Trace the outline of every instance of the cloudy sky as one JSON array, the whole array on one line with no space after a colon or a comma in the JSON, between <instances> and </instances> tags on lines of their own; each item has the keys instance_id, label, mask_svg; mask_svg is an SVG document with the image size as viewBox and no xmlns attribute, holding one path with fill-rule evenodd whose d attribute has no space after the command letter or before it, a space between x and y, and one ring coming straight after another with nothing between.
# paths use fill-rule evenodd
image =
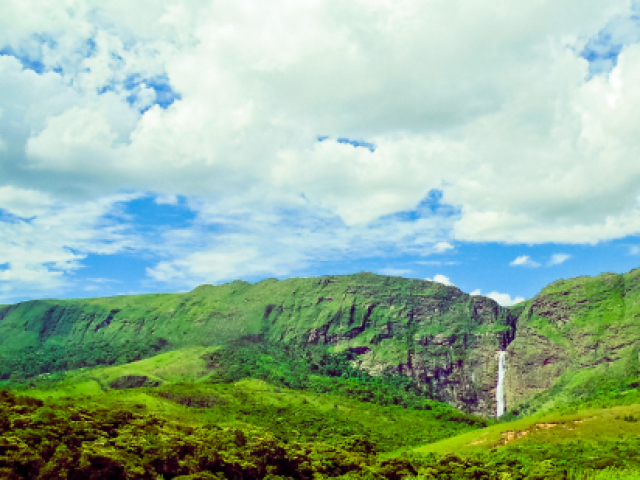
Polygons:
<instances>
[{"instance_id":1,"label":"cloudy sky","mask_svg":"<svg viewBox=\"0 0 640 480\"><path fill-rule=\"evenodd\" d=\"M368 271L451 283L468 292L488 294L506 305L531 296L551 280L606 271L623 272L640 265L640 5L628 0L291 0L1 0L0 5L0 303L45 297L72 297L187 290L199 284Z\"/></svg>"}]
</instances>

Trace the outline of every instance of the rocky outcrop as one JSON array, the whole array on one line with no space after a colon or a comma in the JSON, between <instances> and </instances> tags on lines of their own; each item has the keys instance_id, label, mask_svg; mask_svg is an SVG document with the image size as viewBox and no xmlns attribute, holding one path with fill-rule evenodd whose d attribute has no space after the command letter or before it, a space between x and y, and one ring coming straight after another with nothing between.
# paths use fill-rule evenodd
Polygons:
<instances>
[{"instance_id":1,"label":"rocky outcrop","mask_svg":"<svg viewBox=\"0 0 640 480\"><path fill-rule=\"evenodd\" d=\"M144 387L155 387L161 384L157 381L153 380L146 376L132 375L128 375L122 376L114 380L109 384L110 388L116 390L120 390Z\"/></svg>"},{"instance_id":2,"label":"rocky outcrop","mask_svg":"<svg viewBox=\"0 0 640 480\"><path fill-rule=\"evenodd\" d=\"M640 270L634 270L625 275L605 274L595 277L583 277L555 282L547 287L538 295L528 302L517 322L517 335L507 349L508 365L506 384L508 406L515 406L529 400L537 393L543 392L557 384L560 378L584 369L600 367L616 369L614 365L621 361L621 371L635 356L637 364L637 351L640 344Z\"/></svg>"}]
</instances>

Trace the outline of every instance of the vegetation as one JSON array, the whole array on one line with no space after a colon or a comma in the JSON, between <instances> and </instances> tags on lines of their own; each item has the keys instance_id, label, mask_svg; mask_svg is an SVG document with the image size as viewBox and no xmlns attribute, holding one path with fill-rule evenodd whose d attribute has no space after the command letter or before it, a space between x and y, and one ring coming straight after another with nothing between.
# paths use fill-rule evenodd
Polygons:
<instances>
[{"instance_id":1,"label":"vegetation","mask_svg":"<svg viewBox=\"0 0 640 480\"><path fill-rule=\"evenodd\" d=\"M280 421L286 427L274 432L260 425L212 423L198 425L149 410L147 405L132 408L121 401L124 391L109 394L120 398L121 408L100 406L71 399L52 399L42 400L5 391L0 392L0 478L12 479L31 478L114 478L131 479L216 478L221 479L292 478L296 479L329 478L368 479L432 478L447 479L582 479L633 478L640 470L640 434L597 440L592 438L553 442L535 440L484 449L470 449L456 453L432 453L424 455L384 455L367 427L360 432L331 430L327 434L326 426L332 424L331 415L326 416L320 430L324 434L313 439L306 431L294 438L292 419L308 412L281 416ZM168 391L180 409L208 411L232 403L233 397L243 389L248 398L250 390L240 385L234 394L220 392L208 406L182 404L184 399L203 392L190 384L189 388L178 386ZM622 422L635 425L636 416L628 415ZM259 416L255 405L250 405L254 420ZM231 385L218 385L211 388L232 389ZM317 418L310 417L309 424L314 429ZM429 413L415 412L415 416Z\"/></svg>"},{"instance_id":2,"label":"vegetation","mask_svg":"<svg viewBox=\"0 0 640 480\"><path fill-rule=\"evenodd\" d=\"M329 353L327 348L303 346L273 344L260 335L252 337L245 337L231 344L204 355L209 369L213 370L220 379L231 382L246 378L258 378L275 385L298 390L309 390L319 393L328 393L382 405L395 405L418 410L427 410L438 409L441 415L454 415L454 410L430 398L433 395L410 378L397 375L384 375L375 377L364 371L353 366L355 354L348 351ZM460 421L473 425L485 426L486 422L480 418L455 412Z\"/></svg>"},{"instance_id":3,"label":"vegetation","mask_svg":"<svg viewBox=\"0 0 640 480\"><path fill-rule=\"evenodd\" d=\"M31 346L10 355L0 355L0 379L17 379L28 378L47 373L53 373L101 365L116 365L128 363L156 355L167 348L167 341L160 338L150 343L143 341L128 340L121 344L104 341L84 343L68 346L53 344L44 344L41 348L37 349Z\"/></svg>"},{"instance_id":4,"label":"vegetation","mask_svg":"<svg viewBox=\"0 0 640 480\"><path fill-rule=\"evenodd\" d=\"M183 352L173 351L126 365L96 368L70 372L66 375L45 375L20 382L5 382L5 386L21 390L36 398L70 401L88 406L98 404L103 407L155 412L175 421L191 425L220 424L231 426L259 426L267 429L285 440L331 441L338 437L367 433L385 451L422 444L488 425L486 420L461 413L445 404L422 398L413 410L401 404L386 406L360 401L362 391L356 390L357 395L345 387L351 380L341 379L345 384L337 382L332 390L330 380L319 393L312 389L297 391L255 379L245 378L233 381L206 368L207 362L218 349L192 349ZM391 392L389 399L413 398L406 391L381 383L380 385ZM367 387L356 383L354 389ZM286 370L286 363L279 370ZM127 386L124 380L132 380Z\"/></svg>"},{"instance_id":5,"label":"vegetation","mask_svg":"<svg viewBox=\"0 0 640 480\"><path fill-rule=\"evenodd\" d=\"M315 279L269 280L252 285L240 281L218 287L204 286L185 294L35 302L0 307L0 389L0 416L0 478L266 479L433 479L582 479L640 478L640 331L636 319L640 311L640 272L556 281L536 297L507 310L454 289L432 283L363 274ZM523 400L497 421L463 413L438 398L472 411L482 402L495 383L495 371L487 360L508 343L517 354L509 366L507 393ZM536 394L519 397L523 385L543 385Z\"/></svg>"},{"instance_id":6,"label":"vegetation","mask_svg":"<svg viewBox=\"0 0 640 480\"><path fill-rule=\"evenodd\" d=\"M402 387L429 397L451 398L452 391L440 396L441 390L453 384L445 377L476 348L494 352L512 334L515 317L490 299L467 295L456 288L432 282L361 273L354 275L285 280L265 280L254 285L239 281L219 286L203 285L186 294L142 295L76 300L54 300L32 301L0 308L0 378L17 379L100 365L119 365L172 350L228 345L246 338L260 338L273 345L299 350L314 350L309 355L348 355L352 359L348 365L341 357L341 365L388 376L420 379L420 386L408 380ZM456 408L475 413L473 395L492 382L492 375L480 367L475 375L480 386L470 385L469 399L456 403ZM412 372L410 357L429 371L429 375ZM376 387L382 398L390 398L391 392ZM294 388L293 377L289 376L284 383ZM274 357L275 349L264 354Z\"/></svg>"}]
</instances>

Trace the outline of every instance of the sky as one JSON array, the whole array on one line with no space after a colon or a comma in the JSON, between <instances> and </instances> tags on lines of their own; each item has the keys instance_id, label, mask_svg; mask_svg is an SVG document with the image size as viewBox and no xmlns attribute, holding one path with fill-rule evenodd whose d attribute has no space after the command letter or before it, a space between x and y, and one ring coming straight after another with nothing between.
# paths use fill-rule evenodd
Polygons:
<instances>
[{"instance_id":1,"label":"sky","mask_svg":"<svg viewBox=\"0 0 640 480\"><path fill-rule=\"evenodd\" d=\"M203 283L369 272L438 281L471 293L488 295L505 306L531 297L555 279L631 270L640 265L640 3L629 0L393 0L2 0L0 7L0 304L39 298L75 298L139 293L187 291Z\"/></svg>"}]
</instances>

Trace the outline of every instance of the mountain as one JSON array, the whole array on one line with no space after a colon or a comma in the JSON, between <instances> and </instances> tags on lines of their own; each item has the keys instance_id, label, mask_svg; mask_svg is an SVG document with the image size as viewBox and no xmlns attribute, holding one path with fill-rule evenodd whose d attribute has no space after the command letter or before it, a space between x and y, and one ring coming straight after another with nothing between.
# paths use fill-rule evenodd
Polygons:
<instances>
[{"instance_id":1,"label":"mountain","mask_svg":"<svg viewBox=\"0 0 640 480\"><path fill-rule=\"evenodd\" d=\"M8 379L103 364L120 364L183 348L234 345L263 342L301 352L320 349L331 355L345 354L351 366L375 377L405 377L421 392L465 412L487 416L494 416L499 351L506 350L506 408L526 412L548 408L561 397L586 398L593 379L626 378L638 368L638 344L640 340L640 269L623 275L609 274L554 282L528 301L511 308L502 307L487 297L468 295L456 288L433 282L362 273L353 275L284 280L268 279L253 285L239 280L220 286L204 285L184 294L128 296L79 300L41 300L0 307L0 377Z\"/></svg>"},{"instance_id":2,"label":"mountain","mask_svg":"<svg viewBox=\"0 0 640 480\"><path fill-rule=\"evenodd\" d=\"M219 286L204 285L184 294L129 296L82 300L47 300L26 302L0 308L0 353L3 357L2 377L30 375L103 363L123 363L170 349L217 345L257 336L271 343L306 348L320 347L333 354L348 352L354 365L372 375L408 376L424 391L466 412L491 415L494 409L497 352L512 340L517 318L489 298L466 295L456 288L429 281L413 280L362 273L354 275L285 280L266 280L253 285L239 281Z\"/></svg>"}]
</instances>

